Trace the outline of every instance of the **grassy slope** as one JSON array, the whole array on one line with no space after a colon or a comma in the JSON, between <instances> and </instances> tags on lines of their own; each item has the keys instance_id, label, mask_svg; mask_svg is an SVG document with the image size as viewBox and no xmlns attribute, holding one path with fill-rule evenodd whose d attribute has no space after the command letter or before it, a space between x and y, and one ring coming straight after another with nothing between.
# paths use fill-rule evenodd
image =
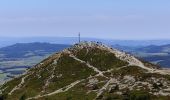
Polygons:
<instances>
[{"instance_id":1,"label":"grassy slope","mask_svg":"<svg viewBox=\"0 0 170 100\"><path fill-rule=\"evenodd\" d=\"M59 60L57 64L52 64L52 63L51 59L46 59L46 62L44 62L44 66L39 67L32 69L31 69L29 73L31 73L26 79L25 85L20 89L15 91L12 95L8 97L9 99L12 98L19 98L23 95L25 95L28 97L36 96L37 95L42 91L42 87L44 86L46 81L52 73L53 69L54 66L55 68L54 72L55 77L54 78L50 80L50 84L49 85L46 89L46 92L52 92L58 89L70 84L71 83L81 79L85 79L91 75L95 75L96 74L93 70L89 68L84 64L74 60L75 59L71 58L67 55L63 54L61 58ZM10 81L1 88L6 88L4 87L8 86L10 87L4 90L6 91L2 93L5 95L7 93L19 83L20 83L21 77L19 79L15 79L12 81ZM58 74L59 76L61 73L62 77L57 78ZM42 76L39 79L38 75ZM15 82L15 84L14 84L10 82Z\"/></svg>"},{"instance_id":2,"label":"grassy slope","mask_svg":"<svg viewBox=\"0 0 170 100\"><path fill-rule=\"evenodd\" d=\"M121 67L127 65L127 63L116 58L114 54L107 51L101 50L97 48L89 48L87 52L87 49L83 48L85 49L76 50L78 51L73 51L76 56L81 59L87 62L88 62L95 67L102 71L105 71L112 68L116 68Z\"/></svg>"}]
</instances>

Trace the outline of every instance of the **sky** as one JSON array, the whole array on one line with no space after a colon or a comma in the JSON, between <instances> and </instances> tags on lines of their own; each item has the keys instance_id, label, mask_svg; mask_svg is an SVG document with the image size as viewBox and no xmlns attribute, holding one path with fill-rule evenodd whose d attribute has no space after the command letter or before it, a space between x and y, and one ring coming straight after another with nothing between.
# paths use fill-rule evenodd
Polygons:
<instances>
[{"instance_id":1,"label":"sky","mask_svg":"<svg viewBox=\"0 0 170 100\"><path fill-rule=\"evenodd\" d=\"M80 31L82 37L104 38L115 39L170 39L170 0L0 0L0 37L61 37L76 37Z\"/></svg>"}]
</instances>

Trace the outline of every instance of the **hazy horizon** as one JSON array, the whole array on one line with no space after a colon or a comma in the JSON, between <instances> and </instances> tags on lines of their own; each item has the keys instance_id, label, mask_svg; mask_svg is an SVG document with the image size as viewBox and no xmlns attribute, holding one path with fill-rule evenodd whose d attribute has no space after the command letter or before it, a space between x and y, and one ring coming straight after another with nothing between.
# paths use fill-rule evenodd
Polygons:
<instances>
[{"instance_id":1,"label":"hazy horizon","mask_svg":"<svg viewBox=\"0 0 170 100\"><path fill-rule=\"evenodd\" d=\"M86 39L95 39L110 40L114 40L127 41L125 40L130 41L146 41L144 40L149 41L156 41L159 40L157 41L166 40L170 40L170 38L142 38L138 39L132 38L115 38L109 37L111 38L107 37L91 37L81 36L81 38ZM0 39L7 39L5 38L14 39L22 39L26 38L30 39L39 38L45 38L43 39L48 38L46 39L51 38L77 38L78 40L78 33L74 36L0 36Z\"/></svg>"},{"instance_id":2,"label":"hazy horizon","mask_svg":"<svg viewBox=\"0 0 170 100\"><path fill-rule=\"evenodd\" d=\"M16 38L12 37L0 37L0 48L3 47L9 46L17 43L32 43L36 42L45 43L62 44L74 44L79 42L78 39L78 37L14 37ZM81 41L94 41L101 42L108 45L118 45L116 44L123 46L141 46L158 45L165 45L170 44L170 39L164 40L166 39L158 40L139 40L141 39L135 40L126 40L114 39L110 39L94 38L89 38L81 37Z\"/></svg>"}]
</instances>

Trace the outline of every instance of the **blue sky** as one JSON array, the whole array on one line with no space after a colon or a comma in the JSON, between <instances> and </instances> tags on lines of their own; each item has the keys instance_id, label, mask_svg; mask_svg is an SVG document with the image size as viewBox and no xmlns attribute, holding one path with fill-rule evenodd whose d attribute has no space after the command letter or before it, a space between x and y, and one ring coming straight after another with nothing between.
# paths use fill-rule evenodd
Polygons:
<instances>
[{"instance_id":1,"label":"blue sky","mask_svg":"<svg viewBox=\"0 0 170 100\"><path fill-rule=\"evenodd\" d=\"M79 33L80 31L83 37L107 38L116 39L170 39L170 0L0 0L0 37L35 37L39 36L58 37L58 36L63 37L72 37L77 36L78 31Z\"/></svg>"}]
</instances>

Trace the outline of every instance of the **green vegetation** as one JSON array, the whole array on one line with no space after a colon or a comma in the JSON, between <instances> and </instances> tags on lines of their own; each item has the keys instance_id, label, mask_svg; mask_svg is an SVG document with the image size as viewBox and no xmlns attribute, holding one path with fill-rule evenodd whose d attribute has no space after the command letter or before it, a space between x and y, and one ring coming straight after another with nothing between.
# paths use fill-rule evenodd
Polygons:
<instances>
[{"instance_id":1,"label":"green vegetation","mask_svg":"<svg viewBox=\"0 0 170 100\"><path fill-rule=\"evenodd\" d=\"M6 94L10 92L12 88L13 88L21 82L21 78L23 77L18 77L20 78L16 78L10 81L9 81L3 85L2 86L0 89L4 89L6 90L2 93L5 94Z\"/></svg>"},{"instance_id":2,"label":"green vegetation","mask_svg":"<svg viewBox=\"0 0 170 100\"><path fill-rule=\"evenodd\" d=\"M103 95L102 99L98 99L101 100L152 100L151 96L153 96L148 93L148 92L140 90L141 91L131 91L127 90L129 91L123 91L123 94L121 95L116 94L112 93L107 93L106 91Z\"/></svg>"},{"instance_id":3,"label":"green vegetation","mask_svg":"<svg viewBox=\"0 0 170 100\"><path fill-rule=\"evenodd\" d=\"M74 87L70 90L66 92L61 93L54 95L41 98L37 99L40 100L92 100L96 97L96 93L94 92L92 92L88 93L88 91L85 86L85 85L82 84L85 82L81 82L83 83L80 83Z\"/></svg>"},{"instance_id":4,"label":"green vegetation","mask_svg":"<svg viewBox=\"0 0 170 100\"><path fill-rule=\"evenodd\" d=\"M91 69L86 66L86 64L81 63L75 60L67 55L63 55L59 60L57 64L58 65L54 65L56 69L55 69L54 73L56 73L53 75L58 76L62 75L62 76L58 78L56 77L52 79L49 87L48 91L52 91L70 84L71 83L77 80L84 79L85 79L91 75L95 75L97 73L95 72Z\"/></svg>"},{"instance_id":5,"label":"green vegetation","mask_svg":"<svg viewBox=\"0 0 170 100\"><path fill-rule=\"evenodd\" d=\"M135 66L128 66L126 67L121 68L118 70L113 70L112 73L114 76L118 76L121 75L119 76L131 75L136 76L134 77L138 78L144 74L144 72L145 72L147 71L139 67Z\"/></svg>"},{"instance_id":6,"label":"green vegetation","mask_svg":"<svg viewBox=\"0 0 170 100\"><path fill-rule=\"evenodd\" d=\"M78 58L90 63L90 64L94 66L100 70L105 71L112 68L116 68L121 67L127 65L127 62L122 61L117 58L116 58L114 54L107 51L96 48L85 48L75 51L73 51L74 53Z\"/></svg>"},{"instance_id":7,"label":"green vegetation","mask_svg":"<svg viewBox=\"0 0 170 100\"><path fill-rule=\"evenodd\" d=\"M150 94L148 92L144 91L133 91L129 93L131 94L129 96L130 100L151 100Z\"/></svg>"},{"instance_id":8,"label":"green vegetation","mask_svg":"<svg viewBox=\"0 0 170 100\"><path fill-rule=\"evenodd\" d=\"M46 86L45 92L47 93L52 92L58 89L68 85L73 82L77 81L78 80L85 79L91 75L95 75L96 73L91 69L86 66L86 64L81 63L77 61L65 54L63 54L61 58L58 60L57 64L52 64L52 61L54 61L50 59L46 59L41 67L37 67L33 69L32 69L27 73L31 73L30 74L25 80L25 85L20 88L20 89L15 91L15 93L9 96L8 95L8 99L13 98L25 98L25 96L30 97L32 97L38 95L43 89L42 87L44 86L46 82L52 74L55 76L55 77L51 79L49 84L47 88ZM15 83L16 84L10 82L4 85L10 86L9 89L7 87L6 93L8 93L14 86L18 85L21 80L22 77L20 77L19 80L18 79L14 79L13 81L18 83ZM16 80L18 80L18 82L17 82Z\"/></svg>"}]
</instances>

